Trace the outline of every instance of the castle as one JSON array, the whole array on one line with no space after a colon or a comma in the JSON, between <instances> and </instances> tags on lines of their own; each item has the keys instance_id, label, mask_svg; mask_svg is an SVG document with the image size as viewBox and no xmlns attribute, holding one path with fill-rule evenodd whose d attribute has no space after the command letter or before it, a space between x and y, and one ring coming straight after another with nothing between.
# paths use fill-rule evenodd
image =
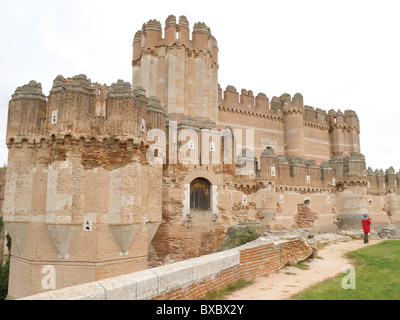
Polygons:
<instances>
[{"instance_id":1,"label":"castle","mask_svg":"<svg viewBox=\"0 0 400 320\"><path fill-rule=\"evenodd\" d=\"M268 228L322 228L334 225L339 228L359 228L361 215L367 211L373 219L375 228L399 224L398 209L400 205L400 175L392 167L385 172L368 168L360 149L360 123L355 111L327 111L305 105L301 93L269 98L264 94L242 89L240 93L231 84L223 91L218 82L218 43L205 23L195 23L191 34L187 17L168 16L163 34L160 21L150 20L133 37L132 84L119 80L110 86L93 82L82 74L67 78L60 75L55 78L49 96L44 95L40 83L33 81L16 89L9 104L6 144L9 154L2 211L6 228L12 238L9 298L19 298L48 290L43 287L43 267L52 265L57 275L56 289L125 274L163 264L186 259L214 252L222 243L228 228L241 222L254 221Z\"/></svg>"}]
</instances>

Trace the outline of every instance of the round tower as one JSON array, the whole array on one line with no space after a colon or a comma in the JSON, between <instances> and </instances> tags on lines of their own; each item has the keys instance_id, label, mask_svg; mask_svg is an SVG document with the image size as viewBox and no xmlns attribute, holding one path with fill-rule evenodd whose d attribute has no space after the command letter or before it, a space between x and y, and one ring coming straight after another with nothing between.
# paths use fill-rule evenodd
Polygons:
<instances>
[{"instance_id":1,"label":"round tower","mask_svg":"<svg viewBox=\"0 0 400 320\"><path fill-rule=\"evenodd\" d=\"M293 98L291 102L290 95L286 94L280 97L283 105L284 105L283 111L284 127L285 153L286 157L305 157L304 131L303 127L304 117L304 109L303 98L301 94L297 93Z\"/></svg>"}]
</instances>

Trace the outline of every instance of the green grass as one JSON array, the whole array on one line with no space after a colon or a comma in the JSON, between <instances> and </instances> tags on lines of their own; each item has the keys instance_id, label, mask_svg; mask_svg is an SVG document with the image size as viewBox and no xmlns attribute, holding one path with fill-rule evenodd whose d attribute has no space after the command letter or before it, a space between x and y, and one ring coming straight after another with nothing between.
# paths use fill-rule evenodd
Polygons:
<instances>
[{"instance_id":1,"label":"green grass","mask_svg":"<svg viewBox=\"0 0 400 320\"><path fill-rule=\"evenodd\" d=\"M292 296L291 299L304 300L400 300L400 241L385 241L347 254L347 257L351 259L356 271L356 290L349 289L345 290L342 286L342 281L347 274L342 274L317 284L306 290Z\"/></svg>"},{"instance_id":2,"label":"green grass","mask_svg":"<svg viewBox=\"0 0 400 320\"><path fill-rule=\"evenodd\" d=\"M309 270L310 268L311 267L307 264L310 262L308 258L306 261L299 262L296 266L295 264L295 267L302 270Z\"/></svg>"},{"instance_id":3,"label":"green grass","mask_svg":"<svg viewBox=\"0 0 400 320\"><path fill-rule=\"evenodd\" d=\"M223 289L210 292L207 293L206 297L201 300L222 300L224 299L232 293L236 291L251 285L255 282L252 280L250 281L242 279L238 279L236 282L231 284L224 288Z\"/></svg>"}]
</instances>

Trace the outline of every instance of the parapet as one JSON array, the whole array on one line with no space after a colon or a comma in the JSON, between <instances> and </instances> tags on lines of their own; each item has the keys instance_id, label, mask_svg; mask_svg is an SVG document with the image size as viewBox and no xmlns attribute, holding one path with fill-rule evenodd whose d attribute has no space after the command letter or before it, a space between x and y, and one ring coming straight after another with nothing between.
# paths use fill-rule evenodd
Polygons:
<instances>
[{"instance_id":1,"label":"parapet","mask_svg":"<svg viewBox=\"0 0 400 320\"><path fill-rule=\"evenodd\" d=\"M269 113L269 100L265 93L258 93L255 98L253 91L251 90L242 89L240 94L238 93L236 88L232 85L228 85L223 93L223 99L221 96L222 90L219 86L220 93L220 97L219 102L221 107L231 110L235 110L239 112L259 114L265 114Z\"/></svg>"},{"instance_id":2,"label":"parapet","mask_svg":"<svg viewBox=\"0 0 400 320\"><path fill-rule=\"evenodd\" d=\"M149 49L151 54L156 54L157 50L156 49L163 46L169 47L176 46L180 47L185 46L186 50L198 52L202 51L207 52L213 57L213 62L217 63L218 47L216 38L212 35L211 30L204 22L198 22L194 24L192 35L192 39L190 39L190 31L188 19L183 15L179 17L178 24L176 16L170 14L165 21L165 27L164 38L162 38L162 27L160 22L154 19L150 20L146 23L143 24L142 29L136 32L133 41L133 66L137 65L143 51L146 53Z\"/></svg>"},{"instance_id":3,"label":"parapet","mask_svg":"<svg viewBox=\"0 0 400 320\"><path fill-rule=\"evenodd\" d=\"M83 73L70 78L64 78L61 74L55 78L48 98L43 94L40 83L33 81L26 85L17 88L10 101L7 134L7 144L10 148L14 144L19 145L24 140L34 144L52 136L56 138L68 135L72 138L79 139L92 139L95 135L100 140L109 135L144 139L147 131L152 128L165 129L165 111L161 108L159 99L155 97L147 97L144 88L138 87L133 90L130 83L120 80L110 86L93 83ZM33 108L32 112L26 109Z\"/></svg>"},{"instance_id":4,"label":"parapet","mask_svg":"<svg viewBox=\"0 0 400 320\"><path fill-rule=\"evenodd\" d=\"M356 129L358 132L360 128L360 124L359 119L355 111L351 110L345 110L344 114L340 109L338 111L331 109L328 114L328 119L329 125L332 129L335 128L339 128L348 130L352 129Z\"/></svg>"},{"instance_id":5,"label":"parapet","mask_svg":"<svg viewBox=\"0 0 400 320\"><path fill-rule=\"evenodd\" d=\"M315 111L313 107L305 105L304 108L304 121L313 124L317 125L328 126L328 117L326 111L319 108L315 109Z\"/></svg>"},{"instance_id":6,"label":"parapet","mask_svg":"<svg viewBox=\"0 0 400 320\"><path fill-rule=\"evenodd\" d=\"M12 96L12 99L39 99L45 101L46 101L46 96L43 94L42 89L42 85L34 80L32 80L27 84L17 88Z\"/></svg>"},{"instance_id":7,"label":"parapet","mask_svg":"<svg viewBox=\"0 0 400 320\"><path fill-rule=\"evenodd\" d=\"M7 133L6 142L9 146L12 142L20 140L22 141L22 137L33 135L40 135L44 132L45 128L46 111L47 101L46 97L43 93L41 84L33 80L27 84L17 88L12 96L12 98L9 103L7 129Z\"/></svg>"},{"instance_id":8,"label":"parapet","mask_svg":"<svg viewBox=\"0 0 400 320\"><path fill-rule=\"evenodd\" d=\"M108 97L112 98L116 98L133 97L135 96L130 83L122 80L118 80L117 82L112 84L110 88L110 90L108 94Z\"/></svg>"}]
</instances>

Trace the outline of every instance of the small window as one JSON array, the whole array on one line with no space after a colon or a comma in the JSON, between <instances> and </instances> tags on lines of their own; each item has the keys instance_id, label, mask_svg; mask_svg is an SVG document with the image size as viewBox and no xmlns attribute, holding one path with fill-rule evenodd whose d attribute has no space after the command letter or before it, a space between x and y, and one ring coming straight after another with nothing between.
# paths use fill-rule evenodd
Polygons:
<instances>
[{"instance_id":1,"label":"small window","mask_svg":"<svg viewBox=\"0 0 400 320\"><path fill-rule=\"evenodd\" d=\"M145 121L143 118L141 121L140 131L143 132L145 131Z\"/></svg>"},{"instance_id":2,"label":"small window","mask_svg":"<svg viewBox=\"0 0 400 320\"><path fill-rule=\"evenodd\" d=\"M373 202L370 198L369 203L369 207L372 207L373 203Z\"/></svg>"},{"instance_id":3,"label":"small window","mask_svg":"<svg viewBox=\"0 0 400 320\"><path fill-rule=\"evenodd\" d=\"M243 195L243 204L247 204L247 195Z\"/></svg>"},{"instance_id":4,"label":"small window","mask_svg":"<svg viewBox=\"0 0 400 320\"><path fill-rule=\"evenodd\" d=\"M271 176L275 177L276 173L275 171L275 167L273 165L271 168Z\"/></svg>"},{"instance_id":5,"label":"small window","mask_svg":"<svg viewBox=\"0 0 400 320\"><path fill-rule=\"evenodd\" d=\"M51 123L52 125L57 124L58 110L53 110L55 111L52 111Z\"/></svg>"},{"instance_id":6,"label":"small window","mask_svg":"<svg viewBox=\"0 0 400 320\"><path fill-rule=\"evenodd\" d=\"M280 195L280 203L283 203L284 201L284 199L283 195Z\"/></svg>"},{"instance_id":7,"label":"small window","mask_svg":"<svg viewBox=\"0 0 400 320\"><path fill-rule=\"evenodd\" d=\"M213 152L215 151L215 142L210 142L210 151Z\"/></svg>"}]
</instances>

